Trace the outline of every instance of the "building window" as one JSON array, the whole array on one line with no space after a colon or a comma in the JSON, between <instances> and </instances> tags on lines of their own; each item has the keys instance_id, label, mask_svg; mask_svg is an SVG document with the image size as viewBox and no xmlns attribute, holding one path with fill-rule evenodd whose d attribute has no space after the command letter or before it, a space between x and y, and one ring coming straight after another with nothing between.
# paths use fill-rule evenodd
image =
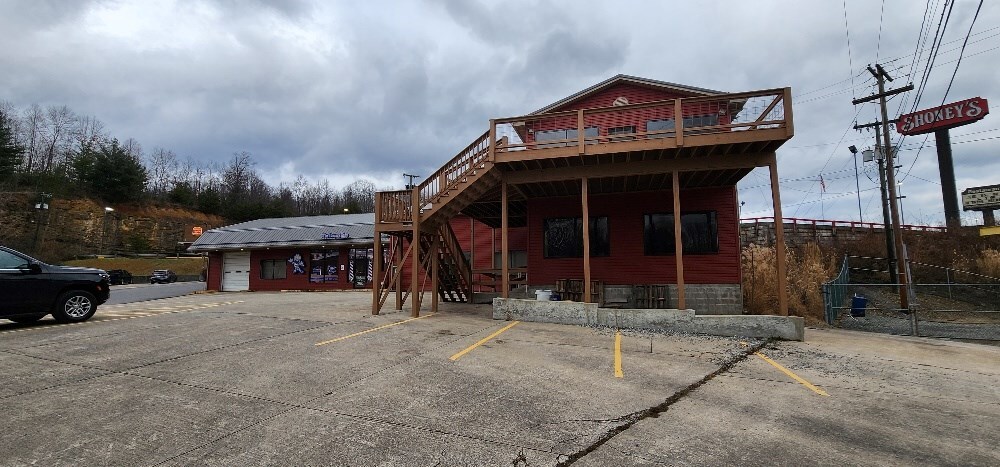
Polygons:
<instances>
[{"instance_id":1,"label":"building window","mask_svg":"<svg viewBox=\"0 0 1000 467\"><path fill-rule=\"evenodd\" d=\"M310 274L309 281L314 283L337 282L339 279L338 275L339 271L339 251L332 250L311 251L310 258Z\"/></svg>"},{"instance_id":2,"label":"building window","mask_svg":"<svg viewBox=\"0 0 1000 467\"><path fill-rule=\"evenodd\" d=\"M647 133L657 132L657 134L649 135L648 138L658 138L671 137L675 134L674 119L664 119L662 120L651 120L647 121L646 128ZM719 124L719 119L718 115L712 114L707 115L703 115L684 117L682 121L684 128L693 128L707 126L715 126ZM703 132L705 131L694 130L687 133L695 133Z\"/></svg>"},{"instance_id":3,"label":"building window","mask_svg":"<svg viewBox=\"0 0 1000 467\"><path fill-rule=\"evenodd\" d=\"M682 213L681 223L683 254L707 254L718 253L719 247L716 211ZM644 214L644 250L646 255L674 255L674 219L672 213Z\"/></svg>"},{"instance_id":4,"label":"building window","mask_svg":"<svg viewBox=\"0 0 1000 467\"><path fill-rule=\"evenodd\" d=\"M578 144L576 140L578 132L576 128L572 129L566 129L539 131L534 131L534 140L538 143L537 148L541 149L544 148L561 147L574 146ZM585 139L591 139L585 144L594 144L599 135L599 131L598 127L585 127ZM551 143L542 143L546 141L558 141Z\"/></svg>"},{"instance_id":5,"label":"building window","mask_svg":"<svg viewBox=\"0 0 1000 467\"><path fill-rule=\"evenodd\" d=\"M261 268L260 271L260 278L265 280L286 279L286 264L285 260L261 260L260 263Z\"/></svg>"},{"instance_id":6,"label":"building window","mask_svg":"<svg viewBox=\"0 0 1000 467\"><path fill-rule=\"evenodd\" d=\"M636 131L636 127L633 125L629 125L631 126L626 126L609 128L608 131L609 141L616 141L633 140L636 138L633 136Z\"/></svg>"},{"instance_id":7,"label":"building window","mask_svg":"<svg viewBox=\"0 0 1000 467\"><path fill-rule=\"evenodd\" d=\"M550 218L544 220L543 254L545 258L583 258L583 242L582 217L575 218ZM590 245L590 257L610 256L610 244L608 222L608 217L591 217L589 223Z\"/></svg>"}]
</instances>

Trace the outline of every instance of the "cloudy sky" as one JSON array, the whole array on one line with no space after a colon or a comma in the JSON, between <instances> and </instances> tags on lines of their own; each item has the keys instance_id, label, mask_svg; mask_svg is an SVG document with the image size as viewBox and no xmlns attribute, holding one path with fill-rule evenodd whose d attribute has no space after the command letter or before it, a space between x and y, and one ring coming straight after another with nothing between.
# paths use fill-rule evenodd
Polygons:
<instances>
[{"instance_id":1,"label":"cloudy sky","mask_svg":"<svg viewBox=\"0 0 1000 467\"><path fill-rule=\"evenodd\" d=\"M914 0L746 1L504 1L448 0L359 2L310 0L97 1L71 0L0 0L0 98L20 107L66 105L79 114L99 117L115 137L137 139L148 151L159 146L200 160L226 162L236 150L252 152L263 178L274 184L291 181L300 174L342 186L362 176L382 186L402 186L401 173L429 174L488 128L488 119L522 115L620 73L733 92L788 86L793 87L796 136L777 153L785 216L854 220L860 215L850 146L871 147L875 136L850 128L876 119L876 105L852 106L851 99L872 94L874 82L864 66L882 62L896 79L892 87L921 82L931 44L943 13L949 18L919 108L941 105L966 35L972 30L947 101L981 96L1000 106L1000 3L986 1L972 26L979 0L956 0L948 17L944 0ZM944 221L934 138L908 137L899 152L905 222L938 224ZM1000 115L990 115L978 123L951 130L958 188L1000 183ZM739 184L744 217L770 215L766 172L753 172ZM876 172L861 166L860 189L864 220L880 221ZM891 100L890 115L913 106L915 91ZM982 222L977 215L966 215L966 223Z\"/></svg>"}]
</instances>

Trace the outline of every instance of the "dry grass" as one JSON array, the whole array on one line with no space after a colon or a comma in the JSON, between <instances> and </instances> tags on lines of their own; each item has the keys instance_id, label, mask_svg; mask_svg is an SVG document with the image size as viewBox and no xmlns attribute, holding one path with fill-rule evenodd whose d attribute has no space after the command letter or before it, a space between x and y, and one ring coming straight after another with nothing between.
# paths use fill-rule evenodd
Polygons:
<instances>
[{"instance_id":1,"label":"dry grass","mask_svg":"<svg viewBox=\"0 0 1000 467\"><path fill-rule=\"evenodd\" d=\"M61 263L69 266L92 267L106 270L117 269L124 269L135 275L148 275L155 269L169 269L180 275L197 275L201 273L204 263L202 258L94 258L68 261Z\"/></svg>"},{"instance_id":2,"label":"dry grass","mask_svg":"<svg viewBox=\"0 0 1000 467\"><path fill-rule=\"evenodd\" d=\"M976 260L977 271L978 273L993 277L1000 277L1000 251L991 248L987 248L981 252L979 257Z\"/></svg>"},{"instance_id":3,"label":"dry grass","mask_svg":"<svg viewBox=\"0 0 1000 467\"><path fill-rule=\"evenodd\" d=\"M828 281L836 272L836 257L831 253L824 253L817 244L811 243L797 249L786 249L788 297L790 314L805 317L810 323L823 320L824 312L821 288L822 283ZM750 314L775 314L777 310L777 270L776 251L774 247L751 245L742 250L742 263L744 307Z\"/></svg>"}]
</instances>

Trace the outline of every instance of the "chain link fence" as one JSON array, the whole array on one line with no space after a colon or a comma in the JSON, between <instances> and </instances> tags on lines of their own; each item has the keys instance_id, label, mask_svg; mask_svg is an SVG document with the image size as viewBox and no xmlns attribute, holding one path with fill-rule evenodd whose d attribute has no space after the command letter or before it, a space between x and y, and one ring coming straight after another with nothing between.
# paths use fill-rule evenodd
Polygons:
<instances>
[{"instance_id":1,"label":"chain link fence","mask_svg":"<svg viewBox=\"0 0 1000 467\"><path fill-rule=\"evenodd\" d=\"M845 259L839 275L823 285L826 319L829 324L846 329L895 334L966 340L1000 345L1000 279L933 265L911 263L911 274L919 279L909 286L910 310L899 309L899 285L894 283L864 283L878 274L887 277L888 269L880 269L872 260L886 261L881 258L847 257ZM923 282L940 274L942 282Z\"/></svg>"}]
</instances>

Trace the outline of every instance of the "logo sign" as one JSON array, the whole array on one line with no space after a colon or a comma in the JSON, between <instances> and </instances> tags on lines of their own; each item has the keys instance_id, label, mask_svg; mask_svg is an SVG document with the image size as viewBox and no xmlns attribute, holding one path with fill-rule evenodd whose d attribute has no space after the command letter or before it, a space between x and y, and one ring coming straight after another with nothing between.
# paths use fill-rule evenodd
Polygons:
<instances>
[{"instance_id":1,"label":"logo sign","mask_svg":"<svg viewBox=\"0 0 1000 467\"><path fill-rule=\"evenodd\" d=\"M968 188L962 192L963 209L967 211L973 210L996 209L1000 209L1000 185L993 185L989 186Z\"/></svg>"},{"instance_id":2,"label":"logo sign","mask_svg":"<svg viewBox=\"0 0 1000 467\"><path fill-rule=\"evenodd\" d=\"M199 226L196 226L192 228L192 235L195 236L199 236L203 234L203 228Z\"/></svg>"},{"instance_id":3,"label":"logo sign","mask_svg":"<svg viewBox=\"0 0 1000 467\"><path fill-rule=\"evenodd\" d=\"M322 234L322 239L327 240L339 240L351 238L349 234L345 232L327 232Z\"/></svg>"},{"instance_id":4,"label":"logo sign","mask_svg":"<svg viewBox=\"0 0 1000 467\"><path fill-rule=\"evenodd\" d=\"M901 115L896 126L898 132L904 135L915 135L927 133L937 130L951 128L967 124L981 119L989 113L987 100L979 97L952 103L929 109L922 110L909 114Z\"/></svg>"}]
</instances>

